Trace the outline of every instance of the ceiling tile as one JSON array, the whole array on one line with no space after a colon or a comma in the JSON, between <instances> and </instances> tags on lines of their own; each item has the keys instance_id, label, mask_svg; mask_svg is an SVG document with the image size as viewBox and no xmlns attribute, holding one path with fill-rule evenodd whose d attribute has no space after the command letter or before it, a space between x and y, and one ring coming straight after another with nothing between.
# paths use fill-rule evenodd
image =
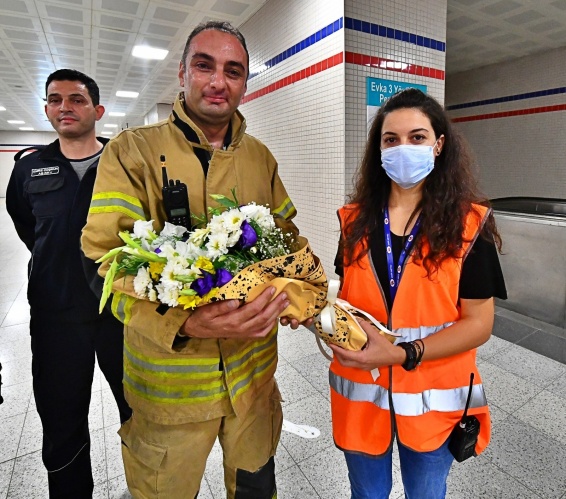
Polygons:
<instances>
[{"instance_id":1,"label":"ceiling tile","mask_svg":"<svg viewBox=\"0 0 566 499\"><path fill-rule=\"evenodd\" d=\"M84 22L83 15L89 12L86 10L81 10L71 9L67 7L61 7L53 5L45 5L45 10L47 14L50 18L75 22Z\"/></svg>"},{"instance_id":2,"label":"ceiling tile","mask_svg":"<svg viewBox=\"0 0 566 499\"><path fill-rule=\"evenodd\" d=\"M530 10L519 14L515 15L505 18L505 21L515 25L521 25L540 19L544 17L539 11Z\"/></svg>"},{"instance_id":3,"label":"ceiling tile","mask_svg":"<svg viewBox=\"0 0 566 499\"><path fill-rule=\"evenodd\" d=\"M4 29L4 32L9 39L25 40L39 42L40 38L36 33L29 31L18 30Z\"/></svg>"},{"instance_id":4,"label":"ceiling tile","mask_svg":"<svg viewBox=\"0 0 566 499\"><path fill-rule=\"evenodd\" d=\"M184 23L188 15L188 13L180 11L162 7L155 8L154 16L156 19L161 20L178 23Z\"/></svg>"},{"instance_id":5,"label":"ceiling tile","mask_svg":"<svg viewBox=\"0 0 566 499\"><path fill-rule=\"evenodd\" d=\"M176 36L178 32L178 28L175 28L170 26L166 26L159 24L153 23L149 23L146 29L147 33L163 36L172 37Z\"/></svg>"},{"instance_id":6,"label":"ceiling tile","mask_svg":"<svg viewBox=\"0 0 566 499\"><path fill-rule=\"evenodd\" d=\"M511 0L499 0L501 1L491 2L486 6L481 8L480 10L485 13L491 15L500 15L522 7L521 3Z\"/></svg>"},{"instance_id":7,"label":"ceiling tile","mask_svg":"<svg viewBox=\"0 0 566 499\"><path fill-rule=\"evenodd\" d=\"M546 20L542 22L528 27L527 29L535 33L542 33L546 31L552 31L559 28L564 26L561 23L555 20Z\"/></svg>"},{"instance_id":8,"label":"ceiling tile","mask_svg":"<svg viewBox=\"0 0 566 499\"><path fill-rule=\"evenodd\" d=\"M59 33L63 34L68 35L84 36L84 31L83 26L79 25L51 21L45 23L48 27L48 32Z\"/></svg>"},{"instance_id":9,"label":"ceiling tile","mask_svg":"<svg viewBox=\"0 0 566 499\"><path fill-rule=\"evenodd\" d=\"M118 29L125 31L132 31L134 23L133 19L108 15L109 14L100 14L100 26Z\"/></svg>"},{"instance_id":10,"label":"ceiling tile","mask_svg":"<svg viewBox=\"0 0 566 499\"><path fill-rule=\"evenodd\" d=\"M211 10L217 12L234 16L238 16L242 14L249 6L248 4L239 2L234 0L217 0L211 8Z\"/></svg>"},{"instance_id":11,"label":"ceiling tile","mask_svg":"<svg viewBox=\"0 0 566 499\"><path fill-rule=\"evenodd\" d=\"M18 0L10 0L8 1L3 1L1 5L1 9L6 11L30 14L27 6L25 2Z\"/></svg>"},{"instance_id":12,"label":"ceiling tile","mask_svg":"<svg viewBox=\"0 0 566 499\"><path fill-rule=\"evenodd\" d=\"M22 17L10 16L3 14L0 21L2 26L18 27L23 28L34 29L34 25L31 19Z\"/></svg>"},{"instance_id":13,"label":"ceiling tile","mask_svg":"<svg viewBox=\"0 0 566 499\"><path fill-rule=\"evenodd\" d=\"M102 9L111 11L125 13L123 14L137 15L141 7L140 3L134 1L128 0L102 0L101 5Z\"/></svg>"}]
</instances>

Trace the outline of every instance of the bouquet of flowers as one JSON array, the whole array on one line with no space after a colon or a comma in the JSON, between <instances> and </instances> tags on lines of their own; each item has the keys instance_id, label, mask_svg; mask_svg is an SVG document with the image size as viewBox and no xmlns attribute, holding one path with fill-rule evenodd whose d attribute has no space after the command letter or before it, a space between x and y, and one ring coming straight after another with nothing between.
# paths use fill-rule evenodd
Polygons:
<instances>
[{"instance_id":1,"label":"bouquet of flowers","mask_svg":"<svg viewBox=\"0 0 566 499\"><path fill-rule=\"evenodd\" d=\"M209 208L209 222L203 217L197 219L202 227L189 232L183 227L166 223L160 233L155 232L152 221L135 221L132 232L120 232L119 236L125 244L110 251L96 263L115 257L106 275L100 306L101 311L110 296L115 279L123 276L133 278L133 288L137 297L175 307L179 306L190 309L215 301L233 298L248 301L256 297L269 285L275 286L278 292L287 291L291 304L282 314L302 321L315 315L322 308L326 294L326 278L319 262L305 239L284 231L278 225L277 217L273 216L267 207L250 203L240 207L232 190L233 199L220 195L211 195L225 209Z\"/></svg>"}]
</instances>

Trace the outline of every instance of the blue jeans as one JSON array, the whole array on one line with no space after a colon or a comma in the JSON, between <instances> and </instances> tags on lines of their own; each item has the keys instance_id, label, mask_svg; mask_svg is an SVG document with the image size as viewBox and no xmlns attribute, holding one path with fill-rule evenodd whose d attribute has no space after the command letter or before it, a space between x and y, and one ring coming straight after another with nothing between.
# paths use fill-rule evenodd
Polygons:
<instances>
[{"instance_id":1,"label":"blue jeans","mask_svg":"<svg viewBox=\"0 0 566 499\"><path fill-rule=\"evenodd\" d=\"M444 499L446 494L446 482L450 468L454 458L448 449L448 440L437 450L423 453L413 451L398 442L401 471L406 499ZM351 499L388 499L392 488L392 449L384 455L378 458L374 458L363 455L345 452L345 456L348 468L352 494Z\"/></svg>"}]
</instances>

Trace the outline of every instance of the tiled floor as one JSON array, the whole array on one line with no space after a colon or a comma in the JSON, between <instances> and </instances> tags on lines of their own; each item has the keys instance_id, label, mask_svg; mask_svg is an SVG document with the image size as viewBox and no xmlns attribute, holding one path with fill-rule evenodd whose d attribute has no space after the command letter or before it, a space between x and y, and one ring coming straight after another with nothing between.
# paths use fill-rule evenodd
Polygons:
<instances>
[{"instance_id":1,"label":"tiled floor","mask_svg":"<svg viewBox=\"0 0 566 499\"><path fill-rule=\"evenodd\" d=\"M492 442L484 454L461 464L455 464L449 479L448 498L566 498L566 364L566 335L560 330L498 308L494 335L488 343L479 349L479 362L492 412L493 428ZM5 209L4 199L0 199L0 359L2 366L4 404L0 405L0 498L47 498L46 473L41 462L41 427L32 395L27 302L25 298L27 251L17 238ZM283 328L280 334L280 361L277 377L284 399L284 418L290 422L317 427L321 433L317 439L305 439L284 431L276 458L279 498L312 498L337 499L350 497L346 469L341 453L332 445L327 382L327 362L319 352L310 332ZM123 472L118 435L118 416L108 385L97 369L92 392L91 415L92 455L96 498L129 498ZM209 459L200 497L207 499L224 498L220 449L215 447ZM392 498L403 498L398 461L395 462Z\"/></svg>"}]
</instances>

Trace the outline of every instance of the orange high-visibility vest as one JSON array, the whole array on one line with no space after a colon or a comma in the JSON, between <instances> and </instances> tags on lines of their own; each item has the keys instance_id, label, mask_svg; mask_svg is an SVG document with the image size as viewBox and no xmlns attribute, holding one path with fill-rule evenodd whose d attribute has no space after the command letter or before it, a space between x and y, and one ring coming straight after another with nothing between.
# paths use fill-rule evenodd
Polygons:
<instances>
[{"instance_id":1,"label":"orange high-visibility vest","mask_svg":"<svg viewBox=\"0 0 566 499\"><path fill-rule=\"evenodd\" d=\"M475 363L476 353L475 349L452 356L424 362L414 370L408 371L397 365L379 368L380 376L374 381L370 372L342 366L335 357L330 367L331 402L333 433L336 445L343 450L378 456L384 454L391 445L395 433L402 444L416 451L425 452L436 450L445 442L463 414L469 389L470 373L474 372L474 382L468 415L476 415L480 422L480 435L475 449L477 455L487 446L490 436L490 418L481 378ZM402 336L397 342L423 339L451 325L461 317L458 303L459 283L463 259L479 232L488 214L487 208L475 204L466 219L461 257L445 260L438 271L428 278L424 268L413 261L413 253L406 259L391 314L388 310L382 289L368 254L351 265L345 265L341 298L367 312ZM339 210L343 234L348 224L357 214L357 206L347 205ZM423 250L427 254L426 241Z\"/></svg>"}]
</instances>

